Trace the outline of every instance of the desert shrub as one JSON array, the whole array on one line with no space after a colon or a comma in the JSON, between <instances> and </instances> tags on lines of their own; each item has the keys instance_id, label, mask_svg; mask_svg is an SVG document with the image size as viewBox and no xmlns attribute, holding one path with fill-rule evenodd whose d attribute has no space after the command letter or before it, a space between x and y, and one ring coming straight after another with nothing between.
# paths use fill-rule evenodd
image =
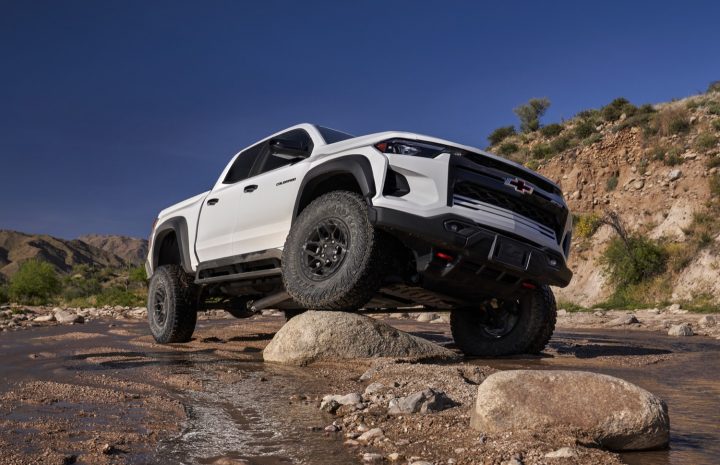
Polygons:
<instances>
[{"instance_id":1,"label":"desert shrub","mask_svg":"<svg viewBox=\"0 0 720 465\"><path fill-rule=\"evenodd\" d=\"M144 296L132 292L116 286L103 290L96 298L97 305L102 306L106 305L115 306L127 306L131 307L144 305L145 301Z\"/></svg>"},{"instance_id":2,"label":"desert shrub","mask_svg":"<svg viewBox=\"0 0 720 465\"><path fill-rule=\"evenodd\" d=\"M574 233L577 237L584 238L589 238L595 233L602 223L600 217L596 214L592 213L585 215L579 215L574 223Z\"/></svg>"},{"instance_id":3,"label":"desert shrub","mask_svg":"<svg viewBox=\"0 0 720 465\"><path fill-rule=\"evenodd\" d=\"M600 111L599 111L595 109L589 109L587 110L583 110L577 113L576 116L577 118L585 120L593 120L598 121L601 117Z\"/></svg>"},{"instance_id":4,"label":"desert shrub","mask_svg":"<svg viewBox=\"0 0 720 465\"><path fill-rule=\"evenodd\" d=\"M43 304L48 302L51 298L56 296L61 291L61 282L54 267L49 263L36 260L30 260L23 263L15 274L11 277L8 289L9 297L17 302L27 304Z\"/></svg>"},{"instance_id":5,"label":"desert shrub","mask_svg":"<svg viewBox=\"0 0 720 465\"><path fill-rule=\"evenodd\" d=\"M583 145L587 145L588 146L600 141L603 139L603 135L600 133L594 133L588 137L583 141Z\"/></svg>"},{"instance_id":6,"label":"desert shrub","mask_svg":"<svg viewBox=\"0 0 720 465\"><path fill-rule=\"evenodd\" d=\"M631 116L629 116L623 121L618 124L616 130L621 130L630 127L642 127L644 131L650 128L650 124L653 120L656 110L651 104L645 104L635 110Z\"/></svg>"},{"instance_id":7,"label":"desert shrub","mask_svg":"<svg viewBox=\"0 0 720 465\"><path fill-rule=\"evenodd\" d=\"M595 124L590 120L582 120L578 122L574 129L575 136L580 139L584 139L596 132Z\"/></svg>"},{"instance_id":8,"label":"desert shrub","mask_svg":"<svg viewBox=\"0 0 720 465\"><path fill-rule=\"evenodd\" d=\"M720 176L716 173L709 178L708 183L709 181L710 193L714 196L720 196Z\"/></svg>"},{"instance_id":9,"label":"desert shrub","mask_svg":"<svg viewBox=\"0 0 720 465\"><path fill-rule=\"evenodd\" d=\"M714 81L710 83L707 90L708 94L710 92L720 92L720 81Z\"/></svg>"},{"instance_id":10,"label":"desert shrub","mask_svg":"<svg viewBox=\"0 0 720 465\"><path fill-rule=\"evenodd\" d=\"M716 155L710 157L706 163L706 167L709 169L714 168L720 166L720 154L716 154Z\"/></svg>"},{"instance_id":11,"label":"desert shrub","mask_svg":"<svg viewBox=\"0 0 720 465\"><path fill-rule=\"evenodd\" d=\"M513 154L519 151L519 146L516 144L511 142L507 142L502 144L501 144L498 149L498 153L504 156L512 155Z\"/></svg>"},{"instance_id":12,"label":"desert shrub","mask_svg":"<svg viewBox=\"0 0 720 465\"><path fill-rule=\"evenodd\" d=\"M88 297L101 292L102 287L98 279L94 277L90 277L74 275L63 278L62 295L63 299L67 301L79 298Z\"/></svg>"},{"instance_id":13,"label":"desert shrub","mask_svg":"<svg viewBox=\"0 0 720 465\"><path fill-rule=\"evenodd\" d=\"M707 112L713 115L720 115L720 102L718 102L712 101L714 102L710 102L707 106Z\"/></svg>"},{"instance_id":14,"label":"desert shrub","mask_svg":"<svg viewBox=\"0 0 720 465\"><path fill-rule=\"evenodd\" d=\"M9 302L9 294L8 290L7 285L3 284L0 284L0 304L4 304L8 302Z\"/></svg>"},{"instance_id":15,"label":"desert shrub","mask_svg":"<svg viewBox=\"0 0 720 465\"><path fill-rule=\"evenodd\" d=\"M676 166L682 164L683 160L680 154L681 150L677 147L673 147L666 152L663 160L665 165L670 166Z\"/></svg>"},{"instance_id":16,"label":"desert shrub","mask_svg":"<svg viewBox=\"0 0 720 465\"><path fill-rule=\"evenodd\" d=\"M633 116L638 109L625 98L616 98L609 104L604 107L600 110L602 116L605 121L612 122L617 121L623 113L628 117Z\"/></svg>"},{"instance_id":17,"label":"desert shrub","mask_svg":"<svg viewBox=\"0 0 720 465\"><path fill-rule=\"evenodd\" d=\"M144 266L137 266L129 270L128 277L130 283L143 284L147 283L147 275L146 270Z\"/></svg>"},{"instance_id":18,"label":"desert shrub","mask_svg":"<svg viewBox=\"0 0 720 465\"><path fill-rule=\"evenodd\" d=\"M685 133L689 132L690 128L689 118L686 109L675 107L673 108L667 108L657 114L657 123L658 131L661 135L666 136Z\"/></svg>"},{"instance_id":19,"label":"desert shrub","mask_svg":"<svg viewBox=\"0 0 720 465\"><path fill-rule=\"evenodd\" d=\"M656 146L649 150L648 155L652 160L659 161L663 161L664 163L665 158L666 150L664 147L660 146Z\"/></svg>"},{"instance_id":20,"label":"desert shrub","mask_svg":"<svg viewBox=\"0 0 720 465\"><path fill-rule=\"evenodd\" d=\"M694 144L696 149L703 151L710 149L716 146L718 142L718 138L713 134L706 132L699 135L696 139Z\"/></svg>"},{"instance_id":21,"label":"desert shrub","mask_svg":"<svg viewBox=\"0 0 720 465\"><path fill-rule=\"evenodd\" d=\"M532 170L536 170L538 169L540 164L539 161L533 159L529 159L525 164L526 167Z\"/></svg>"},{"instance_id":22,"label":"desert shrub","mask_svg":"<svg viewBox=\"0 0 720 465\"><path fill-rule=\"evenodd\" d=\"M538 130L540 126L540 119L551 105L549 98L532 98L525 104L518 106L513 110L520 120L520 127L522 131L526 133Z\"/></svg>"},{"instance_id":23,"label":"desert shrub","mask_svg":"<svg viewBox=\"0 0 720 465\"><path fill-rule=\"evenodd\" d=\"M716 119L718 120L714 120L711 124L714 130L715 129L716 131L720 131L720 119Z\"/></svg>"},{"instance_id":24,"label":"desert shrub","mask_svg":"<svg viewBox=\"0 0 720 465\"><path fill-rule=\"evenodd\" d=\"M610 192L616 189L619 180L617 175L612 175L606 182L606 191Z\"/></svg>"},{"instance_id":25,"label":"desert shrub","mask_svg":"<svg viewBox=\"0 0 720 465\"><path fill-rule=\"evenodd\" d=\"M644 157L642 157L639 161L636 167L638 174L644 174L647 170L649 163L649 162L648 158Z\"/></svg>"},{"instance_id":26,"label":"desert shrub","mask_svg":"<svg viewBox=\"0 0 720 465\"><path fill-rule=\"evenodd\" d=\"M604 266L610 280L619 287L640 283L665 271L668 255L665 249L658 243L648 238L638 235L630 235L624 240L620 237L614 237L601 257L601 261Z\"/></svg>"},{"instance_id":27,"label":"desert shrub","mask_svg":"<svg viewBox=\"0 0 720 465\"><path fill-rule=\"evenodd\" d=\"M552 149L548 143L542 143L535 146L532 150L532 154L533 158L538 159L543 159L548 157L552 155L553 153Z\"/></svg>"},{"instance_id":28,"label":"desert shrub","mask_svg":"<svg viewBox=\"0 0 720 465\"><path fill-rule=\"evenodd\" d=\"M493 146L498 144L508 137L516 134L514 126L503 126L505 127L500 127L491 132L492 133L488 136L488 140Z\"/></svg>"},{"instance_id":29,"label":"desert shrub","mask_svg":"<svg viewBox=\"0 0 720 465\"><path fill-rule=\"evenodd\" d=\"M553 153L559 153L564 151L572 147L577 144L571 137L567 136L561 136L556 138L550 142L550 147Z\"/></svg>"},{"instance_id":30,"label":"desert shrub","mask_svg":"<svg viewBox=\"0 0 720 465\"><path fill-rule=\"evenodd\" d=\"M554 137L558 135L563 131L564 127L560 124L552 123L541 128L540 131L543 136L548 137Z\"/></svg>"}]
</instances>

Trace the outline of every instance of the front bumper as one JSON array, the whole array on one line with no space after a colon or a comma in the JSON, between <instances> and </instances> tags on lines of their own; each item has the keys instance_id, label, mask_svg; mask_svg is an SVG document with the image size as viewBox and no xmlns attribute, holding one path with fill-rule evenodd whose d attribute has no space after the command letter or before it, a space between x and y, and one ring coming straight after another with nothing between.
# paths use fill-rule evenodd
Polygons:
<instances>
[{"instance_id":1,"label":"front bumper","mask_svg":"<svg viewBox=\"0 0 720 465\"><path fill-rule=\"evenodd\" d=\"M404 243L412 248L416 255L418 271L432 282L456 294L471 294L473 289L485 292L500 288L510 291L519 289L524 286L541 285L568 286L573 274L567 267L564 256L557 251L531 243L521 237L515 237L490 229L467 218L456 214L445 214L429 217L422 217L394 209L379 207L370 207L371 221L376 225L402 238ZM449 252L452 260L439 263L436 259L437 252Z\"/></svg>"}]
</instances>

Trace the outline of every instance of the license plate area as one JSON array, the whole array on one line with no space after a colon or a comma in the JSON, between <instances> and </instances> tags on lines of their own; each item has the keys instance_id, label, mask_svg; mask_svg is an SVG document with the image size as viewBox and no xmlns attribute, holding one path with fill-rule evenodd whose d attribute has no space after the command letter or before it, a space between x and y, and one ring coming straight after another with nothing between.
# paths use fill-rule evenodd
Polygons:
<instances>
[{"instance_id":1,"label":"license plate area","mask_svg":"<svg viewBox=\"0 0 720 465\"><path fill-rule=\"evenodd\" d=\"M528 266L532 253L530 248L519 242L506 238L496 237L490 255L490 260L519 270L526 270Z\"/></svg>"}]
</instances>

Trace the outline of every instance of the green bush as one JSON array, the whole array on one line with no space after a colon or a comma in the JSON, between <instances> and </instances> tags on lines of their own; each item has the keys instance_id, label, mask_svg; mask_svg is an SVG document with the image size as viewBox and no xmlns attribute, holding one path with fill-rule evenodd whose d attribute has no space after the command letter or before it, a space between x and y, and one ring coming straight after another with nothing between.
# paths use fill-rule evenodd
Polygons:
<instances>
[{"instance_id":1,"label":"green bush","mask_svg":"<svg viewBox=\"0 0 720 465\"><path fill-rule=\"evenodd\" d=\"M602 223L600 217L596 214L593 213L585 215L579 215L573 225L574 227L574 232L577 237L584 238L589 238L595 233Z\"/></svg>"},{"instance_id":2,"label":"green bush","mask_svg":"<svg viewBox=\"0 0 720 465\"><path fill-rule=\"evenodd\" d=\"M541 128L540 131L543 136L548 137L554 137L558 135L563 131L564 127L560 124L552 123Z\"/></svg>"},{"instance_id":3,"label":"green bush","mask_svg":"<svg viewBox=\"0 0 720 465\"><path fill-rule=\"evenodd\" d=\"M695 141L695 145L696 149L703 151L708 150L716 146L718 142L718 137L712 134L706 132L700 134Z\"/></svg>"},{"instance_id":4,"label":"green bush","mask_svg":"<svg viewBox=\"0 0 720 465\"><path fill-rule=\"evenodd\" d=\"M552 149L549 144L542 143L535 146L532 150L532 154L533 158L538 159L543 159L548 157L552 155L553 153Z\"/></svg>"},{"instance_id":5,"label":"green bush","mask_svg":"<svg viewBox=\"0 0 720 465\"><path fill-rule=\"evenodd\" d=\"M619 237L613 238L602 256L601 261L611 281L619 287L640 283L665 271L668 255L664 248L653 240L637 235L632 235L627 238L627 243Z\"/></svg>"},{"instance_id":6,"label":"green bush","mask_svg":"<svg viewBox=\"0 0 720 465\"><path fill-rule=\"evenodd\" d=\"M24 304L44 304L57 295L61 289L61 282L54 267L49 263L36 260L30 260L23 263L15 274L11 277L8 292L11 299Z\"/></svg>"},{"instance_id":7,"label":"green bush","mask_svg":"<svg viewBox=\"0 0 720 465\"><path fill-rule=\"evenodd\" d=\"M514 126L507 126L503 127L500 127L496 129L488 136L488 140L493 146L498 144L508 137L516 134Z\"/></svg>"},{"instance_id":8,"label":"green bush","mask_svg":"<svg viewBox=\"0 0 720 465\"><path fill-rule=\"evenodd\" d=\"M595 124L590 120L582 120L574 127L574 132L577 138L584 139L596 132Z\"/></svg>"},{"instance_id":9,"label":"green bush","mask_svg":"<svg viewBox=\"0 0 720 465\"><path fill-rule=\"evenodd\" d=\"M600 141L603 139L603 135L600 133L595 133L586 138L583 142L583 145L587 145L588 146Z\"/></svg>"},{"instance_id":10,"label":"green bush","mask_svg":"<svg viewBox=\"0 0 720 465\"><path fill-rule=\"evenodd\" d=\"M709 84L707 92L720 92L720 81L714 81Z\"/></svg>"},{"instance_id":11,"label":"green bush","mask_svg":"<svg viewBox=\"0 0 720 465\"><path fill-rule=\"evenodd\" d=\"M8 303L9 301L9 296L7 286L4 284L0 284L0 304Z\"/></svg>"},{"instance_id":12,"label":"green bush","mask_svg":"<svg viewBox=\"0 0 720 465\"><path fill-rule=\"evenodd\" d=\"M612 175L606 182L606 191L610 192L616 189L619 180L617 175Z\"/></svg>"},{"instance_id":13,"label":"green bush","mask_svg":"<svg viewBox=\"0 0 720 465\"><path fill-rule=\"evenodd\" d=\"M713 101L707 105L707 112L713 115L720 115L720 104L719 102L715 102Z\"/></svg>"},{"instance_id":14,"label":"green bush","mask_svg":"<svg viewBox=\"0 0 720 465\"><path fill-rule=\"evenodd\" d=\"M567 136L560 136L551 141L550 148L553 153L559 153L564 151L570 148L574 145L573 143L573 139Z\"/></svg>"},{"instance_id":15,"label":"green bush","mask_svg":"<svg viewBox=\"0 0 720 465\"><path fill-rule=\"evenodd\" d=\"M144 305L145 301L144 296L128 291L120 287L112 287L102 291L96 298L97 305L102 306L106 305L115 306L127 306L131 307Z\"/></svg>"},{"instance_id":16,"label":"green bush","mask_svg":"<svg viewBox=\"0 0 720 465\"><path fill-rule=\"evenodd\" d=\"M536 171L539 167L540 164L539 161L533 159L529 159L525 164L526 167L532 170Z\"/></svg>"},{"instance_id":17,"label":"green bush","mask_svg":"<svg viewBox=\"0 0 720 465\"><path fill-rule=\"evenodd\" d=\"M517 144L511 142L508 142L501 144L498 149L498 153L504 156L512 155L513 154L517 152L518 152L519 148Z\"/></svg>"},{"instance_id":18,"label":"green bush","mask_svg":"<svg viewBox=\"0 0 720 465\"><path fill-rule=\"evenodd\" d=\"M549 98L534 98L529 100L526 104L518 106L513 110L520 120L520 127L522 131L526 133L538 130L540 126L540 119L551 105Z\"/></svg>"},{"instance_id":19,"label":"green bush","mask_svg":"<svg viewBox=\"0 0 720 465\"><path fill-rule=\"evenodd\" d=\"M601 113L604 120L610 122L618 121L623 113L628 117L632 116L637 112L637 108L624 98L615 98L612 102L601 109Z\"/></svg>"},{"instance_id":20,"label":"green bush","mask_svg":"<svg viewBox=\"0 0 720 465\"><path fill-rule=\"evenodd\" d=\"M680 155L680 148L675 147L668 150L665 155L664 160L665 165L670 166L675 166L683 163L683 160Z\"/></svg>"}]
</instances>

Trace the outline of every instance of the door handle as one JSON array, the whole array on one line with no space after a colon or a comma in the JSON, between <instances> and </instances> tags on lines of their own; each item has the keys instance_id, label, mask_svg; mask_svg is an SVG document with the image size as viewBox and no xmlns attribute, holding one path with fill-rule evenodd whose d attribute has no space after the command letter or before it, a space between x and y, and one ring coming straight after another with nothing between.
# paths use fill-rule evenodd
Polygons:
<instances>
[{"instance_id":1,"label":"door handle","mask_svg":"<svg viewBox=\"0 0 720 465\"><path fill-rule=\"evenodd\" d=\"M249 185L244 187L244 192L249 193L254 192L258 187L258 185Z\"/></svg>"},{"instance_id":2,"label":"door handle","mask_svg":"<svg viewBox=\"0 0 720 465\"><path fill-rule=\"evenodd\" d=\"M207 205L211 206L216 204L220 201L219 200L218 198L213 198L206 201Z\"/></svg>"}]
</instances>

